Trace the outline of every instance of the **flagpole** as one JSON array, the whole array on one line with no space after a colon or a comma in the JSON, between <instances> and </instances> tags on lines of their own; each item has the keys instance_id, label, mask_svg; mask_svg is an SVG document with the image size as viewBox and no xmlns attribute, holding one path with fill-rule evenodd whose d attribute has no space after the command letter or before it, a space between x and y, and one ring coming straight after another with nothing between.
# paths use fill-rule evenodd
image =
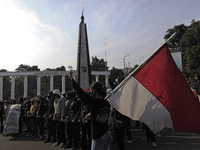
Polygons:
<instances>
[{"instance_id":1,"label":"flagpole","mask_svg":"<svg viewBox=\"0 0 200 150\"><path fill-rule=\"evenodd\" d=\"M116 92L119 88L123 86L129 78L141 68L156 54L157 54L158 51L169 41L176 35L176 32L174 33L162 44L161 45L156 51L155 51L142 63L134 70L122 81L119 85L108 94L105 98L107 98Z\"/></svg>"}]
</instances>

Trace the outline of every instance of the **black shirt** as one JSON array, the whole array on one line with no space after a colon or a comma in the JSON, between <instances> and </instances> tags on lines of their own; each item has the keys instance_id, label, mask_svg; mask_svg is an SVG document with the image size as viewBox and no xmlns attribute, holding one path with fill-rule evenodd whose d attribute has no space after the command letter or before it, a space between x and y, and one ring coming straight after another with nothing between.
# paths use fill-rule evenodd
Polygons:
<instances>
[{"instance_id":1,"label":"black shirt","mask_svg":"<svg viewBox=\"0 0 200 150\"><path fill-rule=\"evenodd\" d=\"M72 83L75 90L77 94L83 102L89 105L91 110L91 121L90 119L91 127L91 135L93 139L101 138L107 131L108 129L108 121L110 110L110 106L109 102L105 99L101 98L103 99L96 98L89 95L84 92L83 91L73 79L72 82Z\"/></svg>"}]
</instances>

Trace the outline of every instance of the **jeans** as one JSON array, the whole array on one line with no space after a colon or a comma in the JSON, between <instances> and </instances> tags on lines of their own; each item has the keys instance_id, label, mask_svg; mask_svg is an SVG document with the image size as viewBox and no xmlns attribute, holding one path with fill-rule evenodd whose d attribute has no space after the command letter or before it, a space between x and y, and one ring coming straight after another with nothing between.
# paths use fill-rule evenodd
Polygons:
<instances>
[{"instance_id":1,"label":"jeans","mask_svg":"<svg viewBox=\"0 0 200 150\"><path fill-rule=\"evenodd\" d=\"M97 139L92 139L92 143L91 150L110 150L111 138L111 136L109 132L106 132L101 138Z\"/></svg>"}]
</instances>

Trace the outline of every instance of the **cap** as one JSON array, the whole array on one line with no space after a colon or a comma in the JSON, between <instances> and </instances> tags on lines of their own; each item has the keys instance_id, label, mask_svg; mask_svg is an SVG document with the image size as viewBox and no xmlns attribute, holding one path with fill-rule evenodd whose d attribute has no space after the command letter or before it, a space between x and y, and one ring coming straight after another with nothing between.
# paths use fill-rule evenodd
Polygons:
<instances>
[{"instance_id":1,"label":"cap","mask_svg":"<svg viewBox=\"0 0 200 150\"><path fill-rule=\"evenodd\" d=\"M57 89L56 88L53 92L53 94L56 94L60 96L61 95L59 90Z\"/></svg>"}]
</instances>

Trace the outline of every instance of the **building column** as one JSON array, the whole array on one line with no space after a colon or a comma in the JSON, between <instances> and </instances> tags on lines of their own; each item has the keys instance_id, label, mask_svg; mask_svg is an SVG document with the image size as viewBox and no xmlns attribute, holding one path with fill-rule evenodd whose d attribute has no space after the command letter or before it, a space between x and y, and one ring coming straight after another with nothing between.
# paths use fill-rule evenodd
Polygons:
<instances>
[{"instance_id":1,"label":"building column","mask_svg":"<svg viewBox=\"0 0 200 150\"><path fill-rule=\"evenodd\" d=\"M66 91L65 90L65 75L63 75L62 78L62 93L63 95Z\"/></svg>"},{"instance_id":2,"label":"building column","mask_svg":"<svg viewBox=\"0 0 200 150\"><path fill-rule=\"evenodd\" d=\"M3 101L3 77L0 77L0 101Z\"/></svg>"},{"instance_id":3,"label":"building column","mask_svg":"<svg viewBox=\"0 0 200 150\"><path fill-rule=\"evenodd\" d=\"M50 76L50 91L53 91L54 89L54 77L52 76Z\"/></svg>"},{"instance_id":4,"label":"building column","mask_svg":"<svg viewBox=\"0 0 200 150\"><path fill-rule=\"evenodd\" d=\"M41 77L39 76L37 76L37 96L40 96L41 83Z\"/></svg>"},{"instance_id":5,"label":"building column","mask_svg":"<svg viewBox=\"0 0 200 150\"><path fill-rule=\"evenodd\" d=\"M28 94L28 76L24 76L24 96L22 97L26 98Z\"/></svg>"},{"instance_id":6,"label":"building column","mask_svg":"<svg viewBox=\"0 0 200 150\"><path fill-rule=\"evenodd\" d=\"M96 82L99 82L99 75L96 75Z\"/></svg>"},{"instance_id":7,"label":"building column","mask_svg":"<svg viewBox=\"0 0 200 150\"><path fill-rule=\"evenodd\" d=\"M15 97L15 76L11 76L11 99L14 99Z\"/></svg>"}]
</instances>

